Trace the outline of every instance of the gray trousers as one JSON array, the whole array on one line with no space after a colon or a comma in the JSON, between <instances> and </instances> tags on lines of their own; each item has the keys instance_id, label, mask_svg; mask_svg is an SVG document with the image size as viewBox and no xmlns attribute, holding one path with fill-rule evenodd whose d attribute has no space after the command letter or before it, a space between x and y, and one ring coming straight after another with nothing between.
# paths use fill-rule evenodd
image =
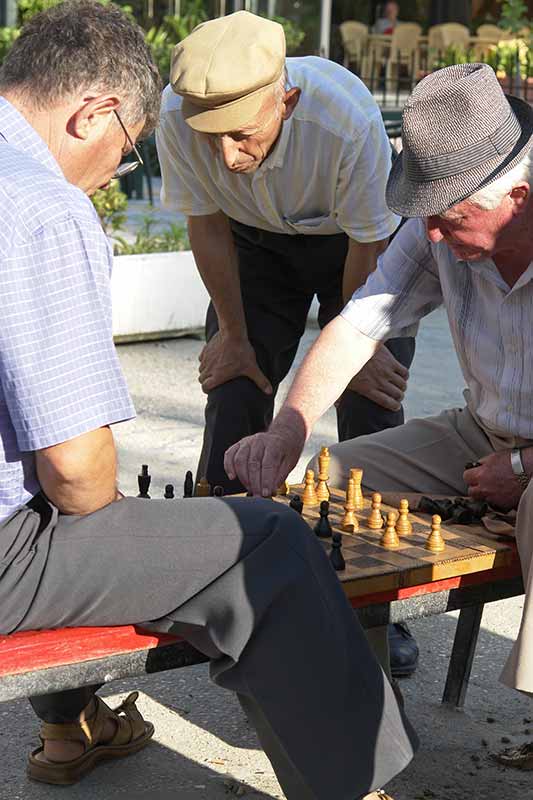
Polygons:
<instances>
[{"instance_id":1,"label":"gray trousers","mask_svg":"<svg viewBox=\"0 0 533 800\"><path fill-rule=\"evenodd\" d=\"M236 692L259 737L288 800L352 800L385 784L410 762L417 741L367 643L363 633L318 540L298 514L271 501L250 498L194 499L175 501L128 498L85 517L62 516L47 504L39 510L23 508L0 527L0 632L65 626L141 624L152 629L180 634L211 658L211 677L219 685Z\"/></svg>"}]
</instances>

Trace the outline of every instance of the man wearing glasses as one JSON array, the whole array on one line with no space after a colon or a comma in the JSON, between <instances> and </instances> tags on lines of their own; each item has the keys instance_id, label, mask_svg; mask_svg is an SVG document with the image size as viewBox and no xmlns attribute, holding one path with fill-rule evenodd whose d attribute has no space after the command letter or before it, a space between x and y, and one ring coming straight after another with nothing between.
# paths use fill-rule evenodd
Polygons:
<instances>
[{"instance_id":1,"label":"man wearing glasses","mask_svg":"<svg viewBox=\"0 0 533 800\"><path fill-rule=\"evenodd\" d=\"M141 623L156 630L180 633L211 658L211 676L220 685L236 692L266 751L289 800L358 798L379 787L405 767L413 755L414 737L317 540L297 514L263 499L192 499L170 503L123 497L117 489L117 460L111 425L135 415L112 341L109 281L112 253L87 195L137 165L118 165L136 147L135 140L153 130L159 113L160 81L142 33L115 7L84 0L62 4L35 16L22 31L0 71L0 269L0 633L55 627ZM100 760L135 752L147 744L155 729L136 710L134 693L114 712L96 695L95 686L32 698L32 706L42 721L41 744L29 757L29 777L53 784L74 784ZM323 693L325 674L335 675L335 692ZM323 742L328 741L329 759L323 759Z\"/></svg>"}]
</instances>

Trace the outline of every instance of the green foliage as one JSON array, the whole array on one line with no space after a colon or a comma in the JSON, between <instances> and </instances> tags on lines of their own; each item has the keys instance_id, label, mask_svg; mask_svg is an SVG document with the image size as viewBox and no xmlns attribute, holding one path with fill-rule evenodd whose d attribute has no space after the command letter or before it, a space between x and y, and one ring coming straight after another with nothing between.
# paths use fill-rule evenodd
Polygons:
<instances>
[{"instance_id":1,"label":"green foliage","mask_svg":"<svg viewBox=\"0 0 533 800\"><path fill-rule=\"evenodd\" d=\"M487 56L486 60L500 77L506 76L509 77L517 73L517 64L520 68L521 78L531 77L532 65L529 53L529 45L522 39L512 39L503 41L491 47Z\"/></svg>"},{"instance_id":2,"label":"green foliage","mask_svg":"<svg viewBox=\"0 0 533 800\"><path fill-rule=\"evenodd\" d=\"M199 24L208 19L202 0L189 0L183 7L183 13L179 15L165 16L162 24L158 27L151 27L146 34L146 41L150 45L154 59L164 80L168 82L173 47L189 34Z\"/></svg>"},{"instance_id":3,"label":"green foliage","mask_svg":"<svg viewBox=\"0 0 533 800\"><path fill-rule=\"evenodd\" d=\"M306 34L304 30L291 20L280 16L273 16L272 19L282 25L285 34L286 42L286 51L288 56L290 56L297 52L305 38Z\"/></svg>"},{"instance_id":4,"label":"green foliage","mask_svg":"<svg viewBox=\"0 0 533 800\"><path fill-rule=\"evenodd\" d=\"M528 5L522 0L503 0L499 27L516 35L529 25L528 12Z\"/></svg>"},{"instance_id":5,"label":"green foliage","mask_svg":"<svg viewBox=\"0 0 533 800\"><path fill-rule=\"evenodd\" d=\"M16 39L20 32L20 28L8 27L0 28L0 63L2 62Z\"/></svg>"},{"instance_id":6,"label":"green foliage","mask_svg":"<svg viewBox=\"0 0 533 800\"><path fill-rule=\"evenodd\" d=\"M152 213L144 217L141 227L137 232L133 243L126 242L123 237L115 236L115 244L114 251L115 255L128 255L148 253L171 252L189 250L190 245L186 228L182 225L175 223L171 223L161 230L153 233L153 228L158 222Z\"/></svg>"},{"instance_id":7,"label":"green foliage","mask_svg":"<svg viewBox=\"0 0 533 800\"><path fill-rule=\"evenodd\" d=\"M439 53L432 64L432 69L436 70L441 68L458 64L471 63L476 60L471 50L467 50L460 46L449 46L443 53Z\"/></svg>"},{"instance_id":8,"label":"green foliage","mask_svg":"<svg viewBox=\"0 0 533 800\"><path fill-rule=\"evenodd\" d=\"M126 211L128 204L127 196L120 189L118 181L111 181L107 188L98 190L91 198L104 230L107 235L113 234L121 229L126 221Z\"/></svg>"}]
</instances>

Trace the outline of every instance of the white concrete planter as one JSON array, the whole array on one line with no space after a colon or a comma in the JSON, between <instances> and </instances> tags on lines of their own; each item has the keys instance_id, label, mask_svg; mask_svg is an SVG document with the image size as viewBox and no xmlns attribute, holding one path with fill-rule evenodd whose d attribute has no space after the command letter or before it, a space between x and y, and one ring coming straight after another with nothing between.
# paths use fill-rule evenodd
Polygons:
<instances>
[{"instance_id":1,"label":"white concrete planter","mask_svg":"<svg viewBox=\"0 0 533 800\"><path fill-rule=\"evenodd\" d=\"M120 342L173 337L202 331L209 299L207 292L200 278L191 251L115 256L112 280L113 330L115 341Z\"/></svg>"}]
</instances>

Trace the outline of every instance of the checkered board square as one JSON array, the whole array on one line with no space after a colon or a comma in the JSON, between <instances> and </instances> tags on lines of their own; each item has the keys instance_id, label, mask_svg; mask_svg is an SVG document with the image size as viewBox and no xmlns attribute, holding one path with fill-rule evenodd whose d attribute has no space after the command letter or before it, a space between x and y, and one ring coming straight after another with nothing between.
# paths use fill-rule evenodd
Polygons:
<instances>
[{"instance_id":1,"label":"checkered board square","mask_svg":"<svg viewBox=\"0 0 533 800\"><path fill-rule=\"evenodd\" d=\"M431 516L418 513L408 513L413 530L411 534L400 536L400 546L396 549L388 549L380 543L383 530L372 530L368 528L367 521L371 507L370 497L365 497L364 510L355 513L359 524L359 531L352 533L341 532L340 524L344 513L345 493L330 487L330 503L329 520L333 530L342 533L342 551L346 564L346 569L338 573L339 579L346 585L345 589L350 596L408 586L412 586L507 565L511 560L513 550L508 540L502 541L479 525L459 526L442 524L441 530L445 545L444 551L437 553L430 552L425 545L431 530ZM312 530L319 519L319 506L311 507L304 505L303 516ZM276 496L275 501L286 503L296 494L303 495L304 485L292 485L288 496ZM397 507L383 503L381 509L385 517L389 511L397 511ZM331 550L331 540L321 540L327 552ZM414 495L409 495L410 503Z\"/></svg>"}]
</instances>

